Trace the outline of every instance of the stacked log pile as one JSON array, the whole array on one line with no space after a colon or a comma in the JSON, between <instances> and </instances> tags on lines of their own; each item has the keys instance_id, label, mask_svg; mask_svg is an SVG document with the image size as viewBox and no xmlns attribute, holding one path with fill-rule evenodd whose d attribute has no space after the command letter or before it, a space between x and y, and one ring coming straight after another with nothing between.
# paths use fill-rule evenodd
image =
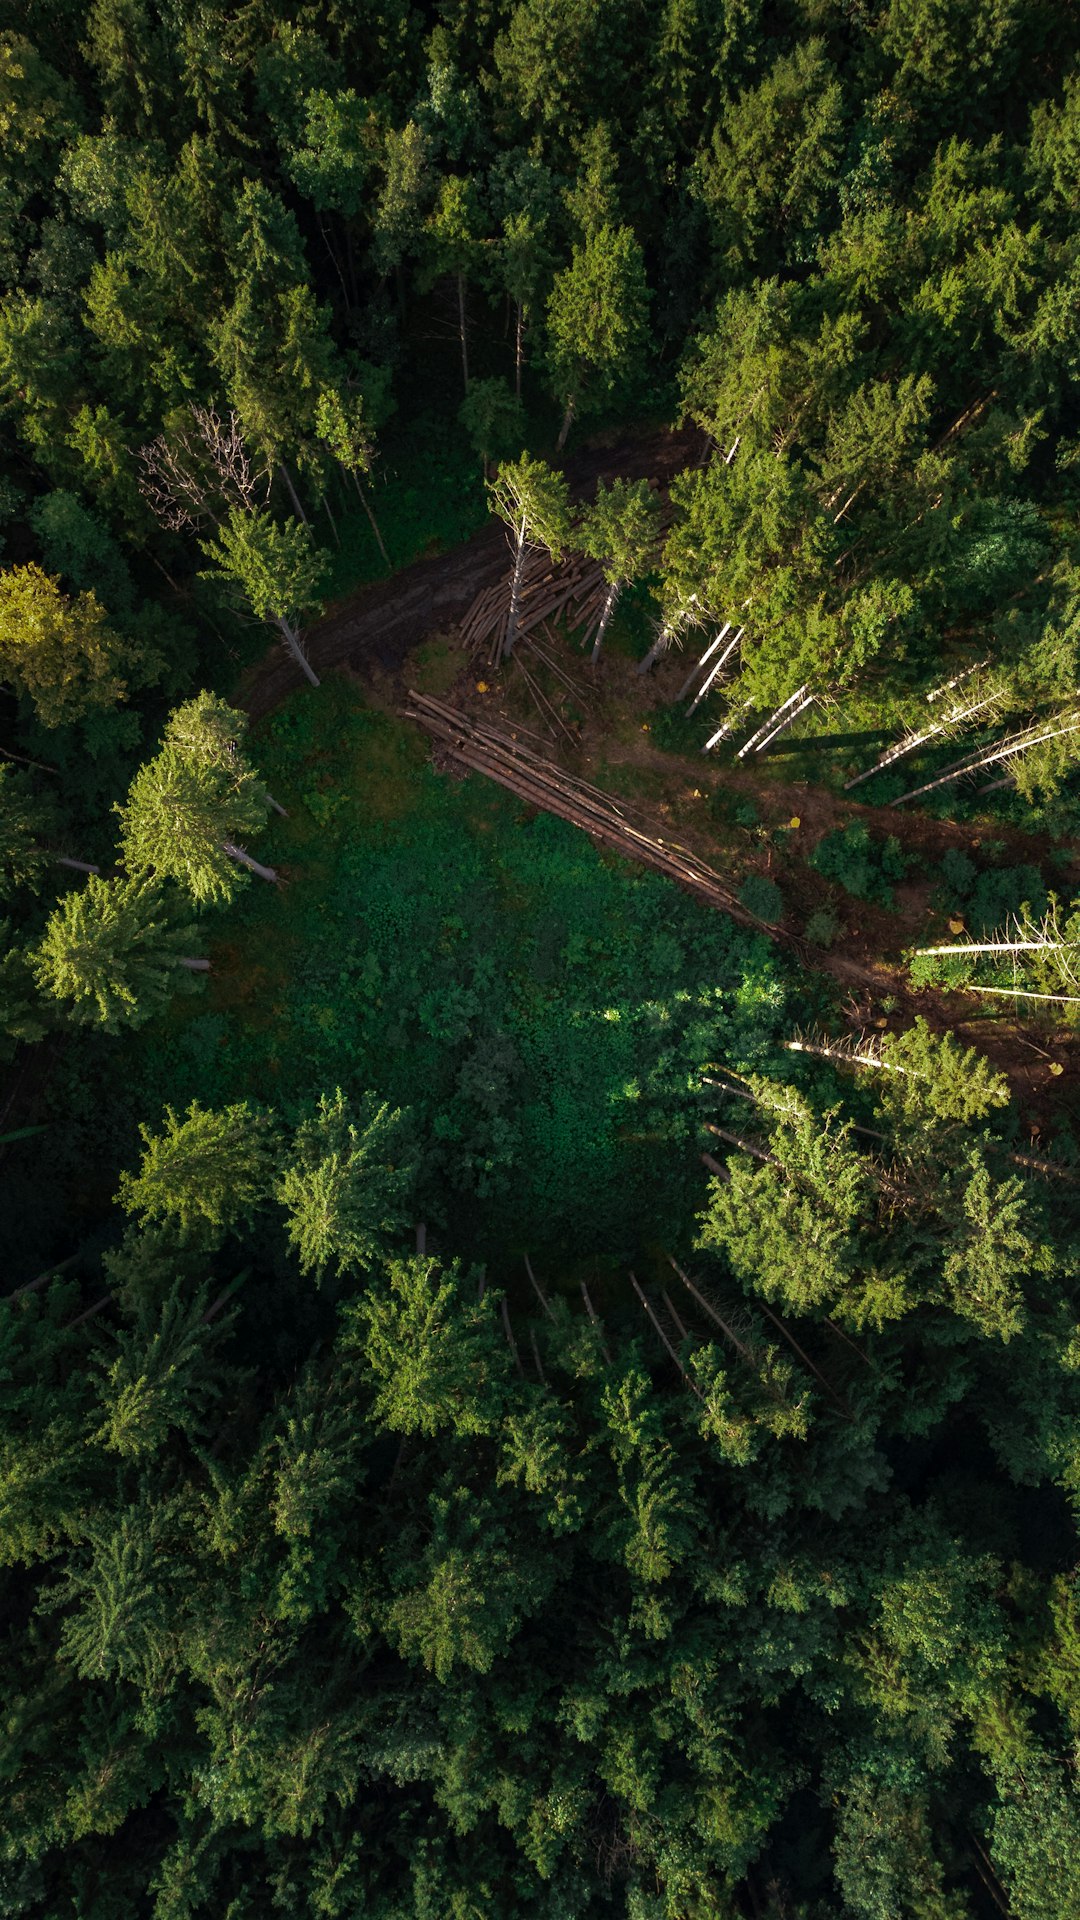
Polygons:
<instances>
[{"instance_id":1,"label":"stacked log pile","mask_svg":"<svg viewBox=\"0 0 1080 1920\"><path fill-rule=\"evenodd\" d=\"M562 564L557 564L543 548L534 548L526 559L521 590L518 638L526 638L545 624L563 618L571 629L583 629L583 642L587 644L600 620L607 589L601 566L580 553L572 555ZM497 665L502 653L509 611L509 595L506 581L498 581L480 592L460 622L461 644L473 654L485 657L490 667Z\"/></svg>"},{"instance_id":2,"label":"stacked log pile","mask_svg":"<svg viewBox=\"0 0 1080 1920\"><path fill-rule=\"evenodd\" d=\"M744 923L762 924L744 908L717 873L686 848L644 833L627 817L635 810L585 781L567 773L503 731L473 719L429 695L410 690L405 715L425 728L461 766L485 774L530 804L561 817L589 834L593 839L668 876L710 906L719 907Z\"/></svg>"}]
</instances>

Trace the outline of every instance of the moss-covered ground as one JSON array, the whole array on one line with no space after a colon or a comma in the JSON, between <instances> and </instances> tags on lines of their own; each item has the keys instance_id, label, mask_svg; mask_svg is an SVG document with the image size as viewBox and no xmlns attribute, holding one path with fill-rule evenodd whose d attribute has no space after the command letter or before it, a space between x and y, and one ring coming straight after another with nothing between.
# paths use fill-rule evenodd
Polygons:
<instances>
[{"instance_id":1,"label":"moss-covered ground","mask_svg":"<svg viewBox=\"0 0 1080 1920\"><path fill-rule=\"evenodd\" d=\"M214 971L205 991L177 998L167 1016L124 1038L75 1037L57 1062L49 1098L65 1137L50 1173L88 1210L103 1205L121 1167L138 1159L137 1119L155 1125L165 1105L262 1100L292 1120L324 1090L368 1091L412 1113L423 1162L417 1212L439 1239L498 1268L549 1252L567 1274L641 1256L691 1220L701 1189L699 1121L711 1100L701 1074L720 1062L744 1071L765 1059L787 1020L782 963L767 939L698 904L660 878L602 854L574 828L524 808L489 782L437 773L419 731L370 705L348 680L293 697L253 742L256 760L290 817L273 820L257 851L282 872L277 888L253 878L233 904L203 919Z\"/></svg>"}]
</instances>

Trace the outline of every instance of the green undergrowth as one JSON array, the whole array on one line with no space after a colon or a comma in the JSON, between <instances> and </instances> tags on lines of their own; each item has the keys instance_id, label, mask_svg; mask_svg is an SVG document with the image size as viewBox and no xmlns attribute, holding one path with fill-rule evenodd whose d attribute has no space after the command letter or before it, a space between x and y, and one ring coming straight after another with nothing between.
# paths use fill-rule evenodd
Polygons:
<instances>
[{"instance_id":1,"label":"green undergrowth","mask_svg":"<svg viewBox=\"0 0 1080 1920\"><path fill-rule=\"evenodd\" d=\"M489 519L480 466L458 423L432 413L416 420L387 439L386 455L367 491L394 572L429 553L446 551L470 539ZM327 598L335 601L366 582L385 578L388 572L366 514L351 485L343 496L335 493L336 536L320 515L319 535L329 560Z\"/></svg>"},{"instance_id":2,"label":"green undergrowth","mask_svg":"<svg viewBox=\"0 0 1080 1920\"><path fill-rule=\"evenodd\" d=\"M133 1115L155 1126L164 1106L265 1099L290 1119L324 1089L367 1090L412 1113L423 1156L417 1212L454 1246L497 1265L525 1249L575 1263L626 1259L684 1233L702 1193L697 1125L710 1104L701 1069L720 1063L745 1072L763 1064L793 1017L771 944L691 900L660 877L603 855L568 824L528 811L492 783L437 774L420 731L363 705L353 687L340 681L297 696L271 720L254 750L270 786L290 811L258 843L259 856L279 866L286 884L274 889L254 879L230 909L205 919L215 970L206 995L176 1001L169 1017L124 1040L73 1043L56 1085L82 1178L105 1185L139 1154Z\"/></svg>"}]
</instances>

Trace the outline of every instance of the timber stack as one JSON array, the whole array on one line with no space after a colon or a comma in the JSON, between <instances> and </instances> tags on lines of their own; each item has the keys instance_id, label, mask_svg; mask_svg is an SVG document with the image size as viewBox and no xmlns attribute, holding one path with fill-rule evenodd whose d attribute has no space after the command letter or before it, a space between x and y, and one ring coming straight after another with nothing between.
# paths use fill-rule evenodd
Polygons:
<instances>
[{"instance_id":1,"label":"timber stack","mask_svg":"<svg viewBox=\"0 0 1080 1920\"><path fill-rule=\"evenodd\" d=\"M634 810L540 756L511 735L472 718L432 696L410 690L404 714L425 728L458 764L495 780L527 803L562 818L589 834L595 840L668 876L698 898L746 924L761 925L714 870L685 847L657 838L636 827L627 815Z\"/></svg>"}]
</instances>

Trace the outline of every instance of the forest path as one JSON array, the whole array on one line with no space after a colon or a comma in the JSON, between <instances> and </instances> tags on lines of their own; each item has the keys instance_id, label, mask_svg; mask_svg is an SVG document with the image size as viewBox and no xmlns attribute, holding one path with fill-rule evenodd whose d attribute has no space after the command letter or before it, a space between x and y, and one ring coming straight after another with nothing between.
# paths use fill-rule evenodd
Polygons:
<instances>
[{"instance_id":1,"label":"forest path","mask_svg":"<svg viewBox=\"0 0 1080 1920\"><path fill-rule=\"evenodd\" d=\"M1005 1069L1036 1130L1060 1101L1062 1072L1077 1062L1078 1042L1065 1030L1031 1029L1011 1018L979 1019L969 995L910 989L900 954L924 933L933 881L925 872L951 846L979 856L980 824L961 824L889 807L872 807L822 787L777 778L775 763L754 770L662 751L649 742L647 713L673 698L687 661L674 653L645 681L628 674L624 660L602 660L598 680L568 647L563 662L599 696L576 751L556 737L544 749L552 764L605 785L617 799L632 782L636 816L661 840L676 826L679 840L713 866L731 860L731 835L719 831L702 804L722 789L753 799L771 829L798 818L798 841L782 862L785 921L768 932L807 969L828 975L845 997L843 1010L852 1027L903 1028L921 1014L938 1030L951 1029ZM339 602L303 636L316 672L343 669L360 677L379 703L401 710L407 663L421 644L454 628L480 592L507 572L506 531L495 521L459 548L423 558ZM831 948L814 947L791 928L822 904L829 891L806 859L824 832L862 818L879 834L895 834L924 876L897 887L892 911L854 900L845 903L845 926ZM701 455L704 443L697 431L658 433L573 454L565 464L573 495L588 498L600 478L650 478L662 486ZM451 690L443 676L432 690L452 700L464 712L526 727L537 720L513 680L479 693L476 667L463 655ZM246 676L236 696L255 719L266 715L304 683L292 660L276 644ZM1014 862L1039 864L1046 843L993 823L992 837ZM775 870L771 848L755 855L738 849L740 869ZM622 724L611 726L613 705Z\"/></svg>"}]
</instances>

